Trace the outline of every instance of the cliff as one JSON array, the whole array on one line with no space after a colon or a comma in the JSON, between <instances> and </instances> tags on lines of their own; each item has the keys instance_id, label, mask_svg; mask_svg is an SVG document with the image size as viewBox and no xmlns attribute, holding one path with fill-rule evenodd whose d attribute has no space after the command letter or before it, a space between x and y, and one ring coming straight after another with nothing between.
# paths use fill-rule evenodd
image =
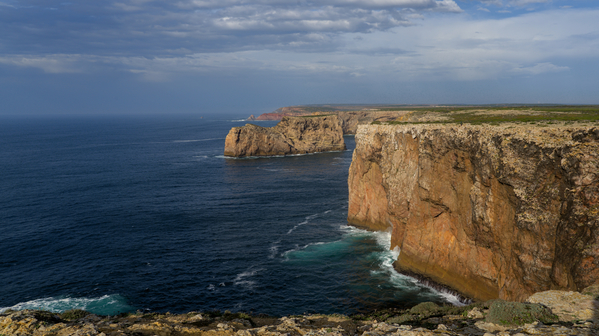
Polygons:
<instances>
[{"instance_id":1,"label":"cliff","mask_svg":"<svg viewBox=\"0 0 599 336\"><path fill-rule=\"evenodd\" d=\"M257 156L267 156L311 153L329 151L337 151L346 149L339 119L335 116L324 116L320 117L284 117L275 127L267 128L247 123L244 127L233 127L226 137L224 155L234 157Z\"/></svg>"},{"instance_id":2,"label":"cliff","mask_svg":"<svg viewBox=\"0 0 599 336\"><path fill-rule=\"evenodd\" d=\"M551 289L579 290L599 281L599 144L599 128L547 124L543 127L514 124L495 126L421 124L417 125L359 125L349 177L349 199L348 220L350 224L374 230L392 230L392 248L400 247L400 254L394 265L398 271L418 275L454 289L470 297L483 300L497 298L521 301L533 293Z\"/></svg>"},{"instance_id":3,"label":"cliff","mask_svg":"<svg viewBox=\"0 0 599 336\"><path fill-rule=\"evenodd\" d=\"M281 120L285 117L317 116L322 114L331 115L337 115L341 123L343 134L355 134L357 130L357 125L367 124L376 121L392 121L400 119L401 117L409 114L409 111L373 111L369 110L359 111L333 111L315 112L307 111L298 107L283 107L274 112L261 114L254 120Z\"/></svg>"}]
</instances>

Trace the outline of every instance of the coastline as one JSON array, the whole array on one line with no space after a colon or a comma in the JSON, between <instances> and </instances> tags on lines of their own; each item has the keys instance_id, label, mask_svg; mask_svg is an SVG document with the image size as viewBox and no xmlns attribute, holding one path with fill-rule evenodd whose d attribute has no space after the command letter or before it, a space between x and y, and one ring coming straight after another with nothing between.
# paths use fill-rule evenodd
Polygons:
<instances>
[{"instance_id":1,"label":"coastline","mask_svg":"<svg viewBox=\"0 0 599 336\"><path fill-rule=\"evenodd\" d=\"M544 304L508 302L500 300L472 303L466 306L439 306L431 302L421 303L409 309L386 309L349 316L338 314L325 315L319 314L284 316L279 318L262 314L232 313L228 311L192 312L184 314L156 313L127 313L114 316L101 316L88 313L82 310L70 310L63 313L54 313L36 310L6 311L0 314L0 335L97 335L102 336L135 335L269 336L332 335L336 336L409 335L516 335L541 334L596 335L599 331L599 326L596 309L589 312L587 308L589 301L596 305L595 295L567 292L549 291L553 293L539 293ZM563 307L569 304L568 309Z\"/></svg>"}]
</instances>

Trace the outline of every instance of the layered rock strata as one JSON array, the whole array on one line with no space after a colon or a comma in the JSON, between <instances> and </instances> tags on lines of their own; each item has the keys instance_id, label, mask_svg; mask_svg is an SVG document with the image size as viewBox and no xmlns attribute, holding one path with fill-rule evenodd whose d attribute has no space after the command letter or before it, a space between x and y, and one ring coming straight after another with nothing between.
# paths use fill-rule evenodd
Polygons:
<instances>
[{"instance_id":1,"label":"layered rock strata","mask_svg":"<svg viewBox=\"0 0 599 336\"><path fill-rule=\"evenodd\" d=\"M374 230L392 230L391 248L400 247L400 254L394 265L399 271L423 276L472 298L485 300L496 298L521 301L536 292L554 289L579 290L599 281L599 144L599 127L546 126L542 127L516 125L494 126L420 124L416 125L359 125L349 177L349 199L348 220L350 224Z\"/></svg>"},{"instance_id":2,"label":"layered rock strata","mask_svg":"<svg viewBox=\"0 0 599 336\"><path fill-rule=\"evenodd\" d=\"M224 155L235 157L258 156L271 156L345 150L346 148L343 137L343 132L337 116L324 116L320 117L284 117L275 127L267 128L247 123L244 127L233 127L226 137Z\"/></svg>"}]
</instances>

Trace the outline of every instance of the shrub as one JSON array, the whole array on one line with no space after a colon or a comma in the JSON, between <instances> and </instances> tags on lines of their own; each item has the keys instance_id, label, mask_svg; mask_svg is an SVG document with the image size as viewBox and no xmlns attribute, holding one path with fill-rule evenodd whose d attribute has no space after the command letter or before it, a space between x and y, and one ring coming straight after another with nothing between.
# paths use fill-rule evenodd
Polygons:
<instances>
[{"instance_id":1,"label":"shrub","mask_svg":"<svg viewBox=\"0 0 599 336\"><path fill-rule=\"evenodd\" d=\"M416 321L417 319L418 318L413 315L409 314L405 314L398 316L387 319L386 323L391 323L400 324L408 322Z\"/></svg>"},{"instance_id":2,"label":"shrub","mask_svg":"<svg viewBox=\"0 0 599 336\"><path fill-rule=\"evenodd\" d=\"M424 302L417 305L410 309L410 313L413 314L424 315L429 316L436 313L440 310L440 307L436 304L432 302Z\"/></svg>"},{"instance_id":3,"label":"shrub","mask_svg":"<svg viewBox=\"0 0 599 336\"><path fill-rule=\"evenodd\" d=\"M65 320L76 320L84 317L90 314L90 313L84 310L80 309L73 309L63 312L60 316L61 318Z\"/></svg>"},{"instance_id":4,"label":"shrub","mask_svg":"<svg viewBox=\"0 0 599 336\"><path fill-rule=\"evenodd\" d=\"M37 320L44 322L52 323L52 324L61 322L61 320L60 316L54 313L47 311L35 311L34 310L33 315Z\"/></svg>"},{"instance_id":5,"label":"shrub","mask_svg":"<svg viewBox=\"0 0 599 336\"><path fill-rule=\"evenodd\" d=\"M531 323L537 321L544 323L550 323L557 322L558 318L547 308L538 304L534 304L500 301L502 300L496 300L491 305L485 321L498 324L507 325L522 325L526 323Z\"/></svg>"}]
</instances>

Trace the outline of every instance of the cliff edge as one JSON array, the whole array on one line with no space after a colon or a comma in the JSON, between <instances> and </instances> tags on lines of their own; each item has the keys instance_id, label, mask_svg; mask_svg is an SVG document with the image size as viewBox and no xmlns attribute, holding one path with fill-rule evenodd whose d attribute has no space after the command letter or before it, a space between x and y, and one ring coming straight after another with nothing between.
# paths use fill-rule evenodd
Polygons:
<instances>
[{"instance_id":1,"label":"cliff edge","mask_svg":"<svg viewBox=\"0 0 599 336\"><path fill-rule=\"evenodd\" d=\"M259 156L268 156L312 153L330 151L338 151L346 149L343 137L343 133L340 122L337 116L324 116L320 117L284 117L275 127L267 128L247 123L244 127L233 127L226 137L224 155L234 157Z\"/></svg>"},{"instance_id":2,"label":"cliff edge","mask_svg":"<svg viewBox=\"0 0 599 336\"><path fill-rule=\"evenodd\" d=\"M533 293L553 289L580 290L599 280L599 142L599 128L589 126L547 125L543 127L518 124L486 125L465 125L413 124L409 125L363 125L358 127L355 149L349 175L349 223L369 230L392 230L391 248L400 247L400 254L394 266L401 272L419 275L456 290L471 298L484 300L498 298L520 302Z\"/></svg>"}]
</instances>

